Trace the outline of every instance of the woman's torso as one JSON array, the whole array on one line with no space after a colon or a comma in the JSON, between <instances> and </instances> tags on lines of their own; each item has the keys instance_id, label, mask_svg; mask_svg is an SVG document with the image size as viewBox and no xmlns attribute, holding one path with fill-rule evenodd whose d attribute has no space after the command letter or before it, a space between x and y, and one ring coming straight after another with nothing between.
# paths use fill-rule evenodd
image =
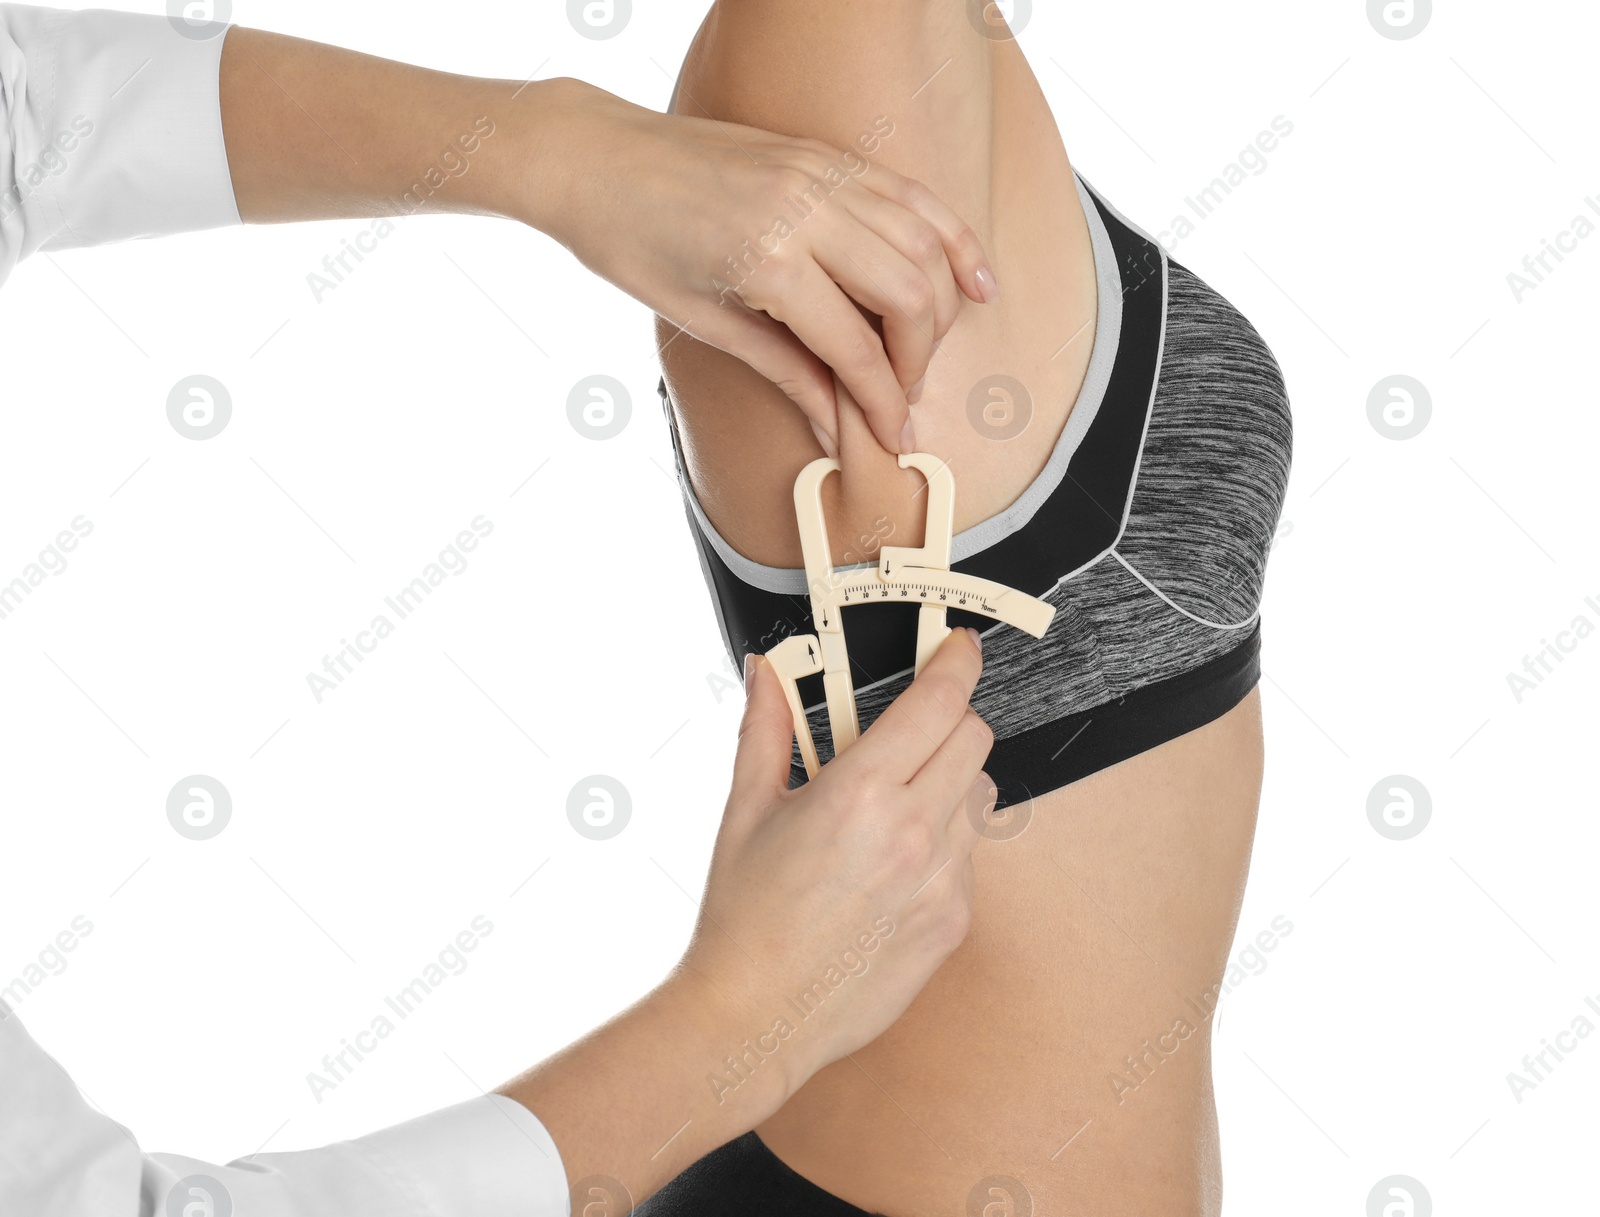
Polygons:
<instances>
[{"instance_id":1,"label":"woman's torso","mask_svg":"<svg viewBox=\"0 0 1600 1217\"><path fill-rule=\"evenodd\" d=\"M994 1175L1019 1180L1038 1210L1170 1215L1214 1212L1220 1202L1219 1153L1210 1078L1209 1020L1234 932L1252 840L1262 764L1259 698L1253 691L1231 710L1198 729L1010 810L1028 826L1009 840L983 840L975 857L978 902L972 934L897 1024L870 1047L822 1072L757 1133L779 1158L814 1183L862 1209L895 1217L984 1209L968 1206L975 1188ZM894 124L874 159L927 183L979 230L1000 281L998 302L966 306L933 362L915 418L919 448L948 461L955 479L958 531L1003 511L1044 469L1087 375L1096 332L1097 286L1090 236L1066 154L1042 94L1015 44L979 37L956 0L941 7L890 0L868 13L837 0L798 6L768 0L714 9L680 77L678 110L848 145L884 115ZM779 391L734 359L680 336L663 355L692 486L711 524L743 556L774 567L800 564L789 486L819 451L803 418ZM837 562L860 561L859 539L892 530L895 545L920 541L920 478L899 468L848 413L839 439L843 466L825 501ZM999 443L968 414L971 387L998 374L1028 386L1031 415L1022 431Z\"/></svg>"}]
</instances>

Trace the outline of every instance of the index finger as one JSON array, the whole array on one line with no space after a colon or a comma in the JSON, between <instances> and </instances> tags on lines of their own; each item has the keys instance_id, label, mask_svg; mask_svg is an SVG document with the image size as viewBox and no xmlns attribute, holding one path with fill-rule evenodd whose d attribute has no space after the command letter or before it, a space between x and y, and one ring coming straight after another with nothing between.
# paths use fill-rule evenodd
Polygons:
<instances>
[{"instance_id":1,"label":"index finger","mask_svg":"<svg viewBox=\"0 0 1600 1217\"><path fill-rule=\"evenodd\" d=\"M865 187L911 211L933 226L940 236L948 262L956 280L966 295L976 303L988 303L998 298L998 285L982 241L971 227L931 189L919 181L904 176L874 163L867 173L857 180Z\"/></svg>"},{"instance_id":2,"label":"index finger","mask_svg":"<svg viewBox=\"0 0 1600 1217\"><path fill-rule=\"evenodd\" d=\"M814 260L787 284L783 297L768 299L742 286L740 297L782 323L845 384L874 426L879 443L895 454L913 450L904 431L909 425L908 403L881 339L843 288ZM837 429L831 437L837 446Z\"/></svg>"},{"instance_id":3,"label":"index finger","mask_svg":"<svg viewBox=\"0 0 1600 1217\"><path fill-rule=\"evenodd\" d=\"M965 717L973 690L982 671L981 647L975 631L957 628L947 637L923 671L839 760L847 764L867 767L902 785L910 781L943 746Z\"/></svg>"}]
</instances>

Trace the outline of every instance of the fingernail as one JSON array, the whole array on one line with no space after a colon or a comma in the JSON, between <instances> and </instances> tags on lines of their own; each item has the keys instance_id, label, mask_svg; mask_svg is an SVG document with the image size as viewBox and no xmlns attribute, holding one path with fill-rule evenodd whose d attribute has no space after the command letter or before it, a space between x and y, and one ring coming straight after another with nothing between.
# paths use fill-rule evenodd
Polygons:
<instances>
[{"instance_id":1,"label":"fingernail","mask_svg":"<svg viewBox=\"0 0 1600 1217\"><path fill-rule=\"evenodd\" d=\"M908 454L916 451L916 442L914 428L909 417L903 428L900 438L900 454Z\"/></svg>"},{"instance_id":2,"label":"fingernail","mask_svg":"<svg viewBox=\"0 0 1600 1217\"><path fill-rule=\"evenodd\" d=\"M838 455L837 445L822 427L814 420L810 420L810 424L819 445L828 457L837 459Z\"/></svg>"},{"instance_id":3,"label":"fingernail","mask_svg":"<svg viewBox=\"0 0 1600 1217\"><path fill-rule=\"evenodd\" d=\"M744 682L746 690L749 690L758 661L758 655L752 651L745 656L744 663Z\"/></svg>"},{"instance_id":4,"label":"fingernail","mask_svg":"<svg viewBox=\"0 0 1600 1217\"><path fill-rule=\"evenodd\" d=\"M997 281L993 272L988 265L984 264L977 269L975 276L980 292L986 302L992 302L998 298L999 292Z\"/></svg>"},{"instance_id":5,"label":"fingernail","mask_svg":"<svg viewBox=\"0 0 1600 1217\"><path fill-rule=\"evenodd\" d=\"M925 386L926 376L924 376L909 389L906 394L908 405L913 405L919 402Z\"/></svg>"},{"instance_id":6,"label":"fingernail","mask_svg":"<svg viewBox=\"0 0 1600 1217\"><path fill-rule=\"evenodd\" d=\"M965 627L968 633L971 637L981 656L983 648L982 638L979 632L975 628L969 627Z\"/></svg>"}]
</instances>

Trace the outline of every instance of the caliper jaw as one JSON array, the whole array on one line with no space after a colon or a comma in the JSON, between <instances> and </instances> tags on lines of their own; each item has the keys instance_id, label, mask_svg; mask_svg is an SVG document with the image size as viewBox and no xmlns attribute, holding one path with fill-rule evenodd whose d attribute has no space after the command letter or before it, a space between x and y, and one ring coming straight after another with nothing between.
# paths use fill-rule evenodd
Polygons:
<instances>
[{"instance_id":1,"label":"caliper jaw","mask_svg":"<svg viewBox=\"0 0 1600 1217\"><path fill-rule=\"evenodd\" d=\"M796 735L808 778L815 778L820 769L818 754L798 688L799 679L823 671L823 662L820 645L815 635L796 635L784 640L767 653L765 657L780 681L790 709Z\"/></svg>"},{"instance_id":2,"label":"caliper jaw","mask_svg":"<svg viewBox=\"0 0 1600 1217\"><path fill-rule=\"evenodd\" d=\"M882 547L879 563L880 576L887 582L896 575L906 577L909 568L945 572L950 569L953 535L954 486L948 463L928 453L909 453L898 456L900 468L915 468L924 475L927 506L923 545L919 547ZM914 675L919 675L950 632L944 605L922 604L919 610Z\"/></svg>"}]
</instances>

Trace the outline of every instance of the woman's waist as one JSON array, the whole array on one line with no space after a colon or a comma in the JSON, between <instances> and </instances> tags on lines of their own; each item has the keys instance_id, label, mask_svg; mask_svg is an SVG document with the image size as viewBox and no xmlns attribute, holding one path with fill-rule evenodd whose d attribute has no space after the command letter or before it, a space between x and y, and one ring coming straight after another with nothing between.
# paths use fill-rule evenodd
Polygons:
<instances>
[{"instance_id":1,"label":"woman's waist","mask_svg":"<svg viewBox=\"0 0 1600 1217\"><path fill-rule=\"evenodd\" d=\"M1035 1212L1204 1213L1208 1182L1220 1173L1208 1032L1192 1014L1188 1033L1161 1030L1165 1017L1151 1017L1149 1033L1138 1035L1139 1020L1087 1031L1057 1023L1048 1033L1013 1017L1011 1023L963 1027L963 1036L856 1055L820 1075L757 1132L775 1155L809 1181L869 1213L895 1217L969 1211L966 1203L981 1180L1014 1179L1032 1200Z\"/></svg>"}]
</instances>

